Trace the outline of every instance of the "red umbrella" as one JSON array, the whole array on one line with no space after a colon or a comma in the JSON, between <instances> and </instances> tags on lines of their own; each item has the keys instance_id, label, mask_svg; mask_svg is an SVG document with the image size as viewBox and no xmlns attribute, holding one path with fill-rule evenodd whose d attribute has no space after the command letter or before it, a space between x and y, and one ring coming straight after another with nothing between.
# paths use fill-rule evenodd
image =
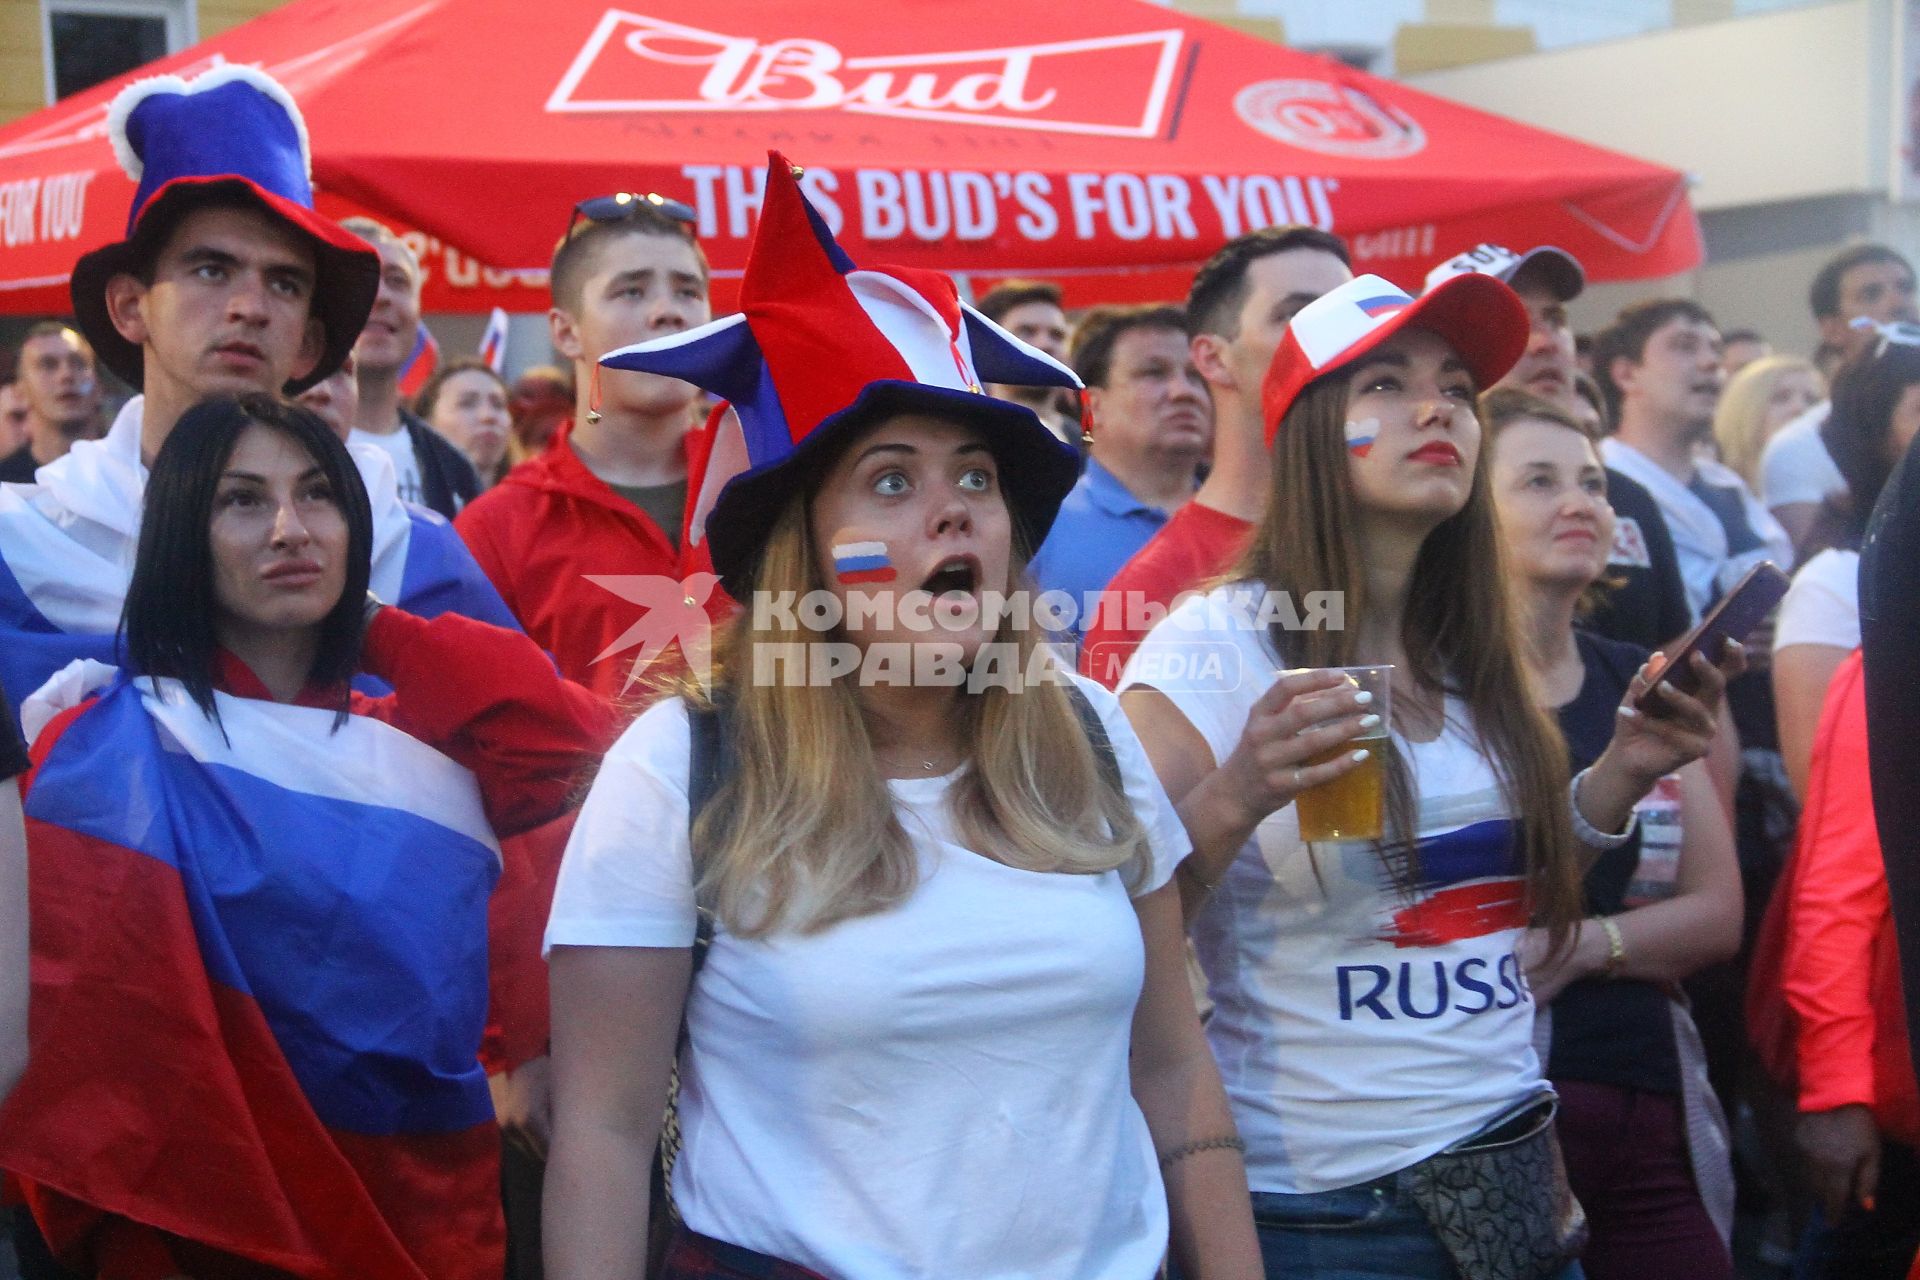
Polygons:
<instances>
[{"instance_id":1,"label":"red umbrella","mask_svg":"<svg viewBox=\"0 0 1920 1280\"><path fill-rule=\"evenodd\" d=\"M1565 247L1599 280L1661 277L1696 266L1702 252L1683 174L1477 111L1137 0L1034 4L1026 0L636 0L636 10L582 0L298 0L138 73L190 73L222 60L261 64L290 87L308 118L323 208L365 211L414 231L429 266L429 309L544 309L542 271L577 199L617 191L655 191L693 203L717 279L735 278L742 267L770 146L806 165L805 185L855 260L993 276L1034 275L1064 280L1072 303L1182 295L1193 267L1233 234L1270 223L1311 222L1349 238L1359 267L1414 286L1432 263L1481 241ZM65 311L64 276L77 253L121 234L131 191L103 137L114 81L0 129L0 311Z\"/></svg>"}]
</instances>

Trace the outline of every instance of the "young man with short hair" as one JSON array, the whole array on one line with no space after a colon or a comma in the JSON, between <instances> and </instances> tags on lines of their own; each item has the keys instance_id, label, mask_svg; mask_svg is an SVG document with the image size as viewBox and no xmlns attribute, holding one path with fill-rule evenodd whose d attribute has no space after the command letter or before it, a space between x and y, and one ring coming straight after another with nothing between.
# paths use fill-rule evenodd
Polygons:
<instances>
[{"instance_id":1,"label":"young man with short hair","mask_svg":"<svg viewBox=\"0 0 1920 1280\"><path fill-rule=\"evenodd\" d=\"M477 473L464 454L405 406L400 383L413 357L421 319L422 270L414 253L391 229L371 218L351 217L340 224L375 247L381 258L380 284L373 307L353 349L359 399L350 443L374 446L389 454L401 497L451 519L481 491Z\"/></svg>"},{"instance_id":2,"label":"young man with short hair","mask_svg":"<svg viewBox=\"0 0 1920 1280\"><path fill-rule=\"evenodd\" d=\"M1693 622L1671 535L1656 500L1640 483L1610 467L1606 472L1608 499L1616 514L1614 545L1598 606L1582 623L1602 635L1655 650L1682 636ZM1497 386L1534 394L1584 420L1587 408L1579 387L1580 370L1566 306L1585 290L1584 268L1567 252L1548 245L1518 253L1496 244L1482 244L1440 264L1427 274L1425 290L1467 271L1492 275L1511 286L1527 307L1531 323L1528 344L1520 360Z\"/></svg>"},{"instance_id":3,"label":"young man with short hair","mask_svg":"<svg viewBox=\"0 0 1920 1280\"><path fill-rule=\"evenodd\" d=\"M1153 610L1170 604L1180 593L1230 568L1264 511L1270 463L1260 409L1262 384L1290 320L1306 305L1352 278L1350 255L1343 240L1316 227L1271 227L1239 236L1216 252L1194 277L1185 308L1194 365L1208 386L1215 414L1211 469L1193 497L1108 583L1102 610L1088 622L1080 659L1081 672L1112 688L1144 634Z\"/></svg>"},{"instance_id":4,"label":"young man with short hair","mask_svg":"<svg viewBox=\"0 0 1920 1280\"><path fill-rule=\"evenodd\" d=\"M981 297L976 309L1025 342L1060 361L1066 361L1073 329L1062 307L1062 290L1054 283L1031 280L1007 280ZM1055 388L989 384L987 394L1027 406L1062 440L1079 445L1081 429L1072 395Z\"/></svg>"},{"instance_id":5,"label":"young man with short hair","mask_svg":"<svg viewBox=\"0 0 1920 1280\"><path fill-rule=\"evenodd\" d=\"M1785 532L1731 469L1698 455L1697 446L1711 439L1712 416L1724 382L1718 329L1708 311L1687 299L1662 299L1629 306L1596 341L1596 371L1615 418L1616 432L1601 444L1605 462L1648 488L1659 504L1670 528L1691 612L1700 617L1755 564L1766 558L1790 568L1793 550Z\"/></svg>"},{"instance_id":6,"label":"young man with short hair","mask_svg":"<svg viewBox=\"0 0 1920 1280\"><path fill-rule=\"evenodd\" d=\"M1194 493L1198 470L1210 450L1213 425L1208 390L1193 363L1182 309L1166 305L1098 309L1085 316L1075 335L1069 362L1084 383L1093 434L1083 475L1063 503L1051 531L1030 565L1031 576L1040 589L1067 592L1076 605L1074 632L1077 638L1092 598Z\"/></svg>"},{"instance_id":7,"label":"young man with short hair","mask_svg":"<svg viewBox=\"0 0 1920 1280\"><path fill-rule=\"evenodd\" d=\"M528 633L552 654L564 674L614 698L630 692L638 642L625 639L648 610L619 579L666 578L677 582L706 567L703 553L680 545L687 494L689 430L699 410L698 392L687 383L647 374L599 368L600 357L621 347L692 328L710 319L707 263L687 224L648 202L638 201L610 220L577 222L556 249L552 263L550 327L555 348L573 364L576 389L575 418L557 432L543 453L516 468L463 512L455 525ZM717 613L726 604L722 598L708 601Z\"/></svg>"},{"instance_id":8,"label":"young man with short hair","mask_svg":"<svg viewBox=\"0 0 1920 1280\"><path fill-rule=\"evenodd\" d=\"M65 455L76 441L97 438L105 427L100 418L101 397L92 346L74 328L63 322L49 320L30 329L20 349L15 388L24 405L26 440L16 451L0 460L0 482L31 483L37 469Z\"/></svg>"},{"instance_id":9,"label":"young man with short hair","mask_svg":"<svg viewBox=\"0 0 1920 1280\"><path fill-rule=\"evenodd\" d=\"M1880 340L1873 328L1855 328L1857 319L1877 325L1920 320L1916 307L1914 269L1902 254L1884 245L1869 243L1853 246L1832 257L1815 276L1810 289L1809 304L1821 336L1822 350L1833 354L1821 368L1830 383L1836 368ZM1846 483L1820 437L1831 407L1823 401L1784 426L1767 443L1760 461L1760 498L1797 547L1810 531L1826 498L1846 493Z\"/></svg>"}]
</instances>

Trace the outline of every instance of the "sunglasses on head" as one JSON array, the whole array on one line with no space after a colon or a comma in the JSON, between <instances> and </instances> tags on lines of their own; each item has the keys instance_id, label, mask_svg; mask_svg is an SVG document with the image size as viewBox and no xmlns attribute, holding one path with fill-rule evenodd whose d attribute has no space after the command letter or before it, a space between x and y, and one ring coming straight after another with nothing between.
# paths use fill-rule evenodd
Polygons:
<instances>
[{"instance_id":1,"label":"sunglasses on head","mask_svg":"<svg viewBox=\"0 0 1920 1280\"><path fill-rule=\"evenodd\" d=\"M582 200L574 206L564 239L571 237L583 222L601 224L618 222L634 216L645 209L678 223L689 238L693 236L693 224L697 223L698 213L692 206L682 201L651 192L645 193L619 192Z\"/></svg>"}]
</instances>

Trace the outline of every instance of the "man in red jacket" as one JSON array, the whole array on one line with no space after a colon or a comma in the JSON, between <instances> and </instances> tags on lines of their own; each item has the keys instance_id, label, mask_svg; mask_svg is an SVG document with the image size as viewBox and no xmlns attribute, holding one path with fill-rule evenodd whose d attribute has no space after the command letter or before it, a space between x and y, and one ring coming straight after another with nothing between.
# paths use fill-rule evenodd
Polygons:
<instances>
[{"instance_id":1,"label":"man in red jacket","mask_svg":"<svg viewBox=\"0 0 1920 1280\"><path fill-rule=\"evenodd\" d=\"M577 390L574 420L559 430L543 453L519 467L462 512L455 525L527 633L553 654L562 673L612 698L628 694L654 599L678 605L687 594L719 616L726 598L712 596L704 554L680 545L687 488L687 434L699 411L696 389L683 382L646 374L598 368L599 357L615 349L694 327L710 319L707 261L687 226L693 210L661 197L615 196L586 201L552 259L550 325L554 346L573 363Z\"/></svg>"},{"instance_id":2,"label":"man in red jacket","mask_svg":"<svg viewBox=\"0 0 1920 1280\"><path fill-rule=\"evenodd\" d=\"M1290 320L1305 306L1353 277L1347 245L1331 233L1303 225L1251 231L1225 244L1196 274L1185 305L1193 363L1208 385L1216 419L1211 470L1196 492L1109 582L1098 614L1087 622L1079 662L1081 673L1110 687L1116 687L1123 668L1151 626L1181 594L1226 571L1237 558L1264 511L1271 470L1261 409L1262 383Z\"/></svg>"},{"instance_id":3,"label":"man in red jacket","mask_svg":"<svg viewBox=\"0 0 1920 1280\"><path fill-rule=\"evenodd\" d=\"M455 527L528 635L553 655L562 674L611 699L641 693L632 676L656 648L660 630L679 631L687 599L719 616L730 605L715 591L703 547L690 552L680 541L688 483L687 435L699 411L696 389L686 383L641 373L599 369L600 356L622 347L696 327L710 319L707 260L690 232L693 210L675 200L625 194L582 201L551 262L552 344L574 365L575 411L543 450L461 511ZM512 1056L519 1064L492 1080L497 1111L510 1139L503 1158L510 1280L539 1276L539 1201L550 1100L547 1056L528 1044ZM517 916L518 946L538 952L559 859L572 825L571 815L523 836L541 910ZM528 993L543 1008L545 992Z\"/></svg>"}]
</instances>

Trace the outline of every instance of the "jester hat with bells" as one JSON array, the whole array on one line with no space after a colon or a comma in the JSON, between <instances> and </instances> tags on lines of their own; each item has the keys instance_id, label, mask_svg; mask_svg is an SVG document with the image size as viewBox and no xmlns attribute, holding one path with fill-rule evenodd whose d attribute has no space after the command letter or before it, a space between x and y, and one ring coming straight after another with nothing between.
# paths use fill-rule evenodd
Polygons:
<instances>
[{"instance_id":1,"label":"jester hat with bells","mask_svg":"<svg viewBox=\"0 0 1920 1280\"><path fill-rule=\"evenodd\" d=\"M896 413L922 412L974 428L995 456L1006 501L1028 550L1039 547L1082 466L1078 451L1058 440L1029 408L985 395L982 383L1082 388L1070 368L1023 342L960 300L950 277L935 271L901 268L856 269L801 190L792 164L771 151L763 204L741 285L741 312L690 331L612 351L600 364L682 379L728 400L736 415L714 414L692 481L687 543L707 542L715 570L728 592L743 600L773 525L789 500L829 466L862 429Z\"/></svg>"}]
</instances>

